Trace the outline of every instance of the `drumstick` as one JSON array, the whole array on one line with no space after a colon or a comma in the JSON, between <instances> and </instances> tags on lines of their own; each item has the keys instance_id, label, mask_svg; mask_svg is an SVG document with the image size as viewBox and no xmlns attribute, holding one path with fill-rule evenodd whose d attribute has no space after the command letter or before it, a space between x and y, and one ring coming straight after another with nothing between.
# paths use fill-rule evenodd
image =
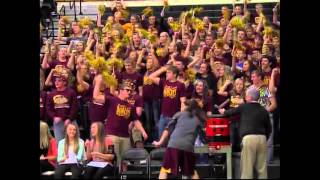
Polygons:
<instances>
[{"instance_id":1,"label":"drumstick","mask_svg":"<svg viewBox=\"0 0 320 180\"><path fill-rule=\"evenodd\" d=\"M227 105L227 104L230 100L231 99L227 99L227 100L222 103L223 104L220 104L218 109L220 109Z\"/></svg>"}]
</instances>

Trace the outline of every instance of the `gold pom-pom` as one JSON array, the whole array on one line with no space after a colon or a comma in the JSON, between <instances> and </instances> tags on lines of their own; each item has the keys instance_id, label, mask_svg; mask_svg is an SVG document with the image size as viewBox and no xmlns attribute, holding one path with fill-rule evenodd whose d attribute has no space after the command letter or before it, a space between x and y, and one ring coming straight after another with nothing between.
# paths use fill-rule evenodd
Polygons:
<instances>
[{"instance_id":1,"label":"gold pom-pom","mask_svg":"<svg viewBox=\"0 0 320 180\"><path fill-rule=\"evenodd\" d=\"M105 6L103 5L98 5L97 10L98 8L98 13L101 15L103 15L105 11Z\"/></svg>"},{"instance_id":2,"label":"gold pom-pom","mask_svg":"<svg viewBox=\"0 0 320 180\"><path fill-rule=\"evenodd\" d=\"M130 13L126 10L122 9L124 10L121 10L121 14L123 18L127 19L128 18Z\"/></svg>"},{"instance_id":3,"label":"gold pom-pom","mask_svg":"<svg viewBox=\"0 0 320 180\"><path fill-rule=\"evenodd\" d=\"M192 13L193 11L193 15L195 15L200 13L204 10L203 9L202 7L198 7L196 8L191 9Z\"/></svg>"},{"instance_id":4,"label":"gold pom-pom","mask_svg":"<svg viewBox=\"0 0 320 180\"><path fill-rule=\"evenodd\" d=\"M136 30L142 38L147 39L152 43L156 42L156 36L153 34L149 32L144 29L140 28L137 28Z\"/></svg>"},{"instance_id":5,"label":"gold pom-pom","mask_svg":"<svg viewBox=\"0 0 320 180\"><path fill-rule=\"evenodd\" d=\"M212 29L214 30L218 30L220 28L220 24L218 23L214 23L216 24L212 24Z\"/></svg>"},{"instance_id":6,"label":"gold pom-pom","mask_svg":"<svg viewBox=\"0 0 320 180\"><path fill-rule=\"evenodd\" d=\"M245 27L245 25L243 21L240 17L236 16L234 17L230 20L230 24L232 28L234 28L241 29Z\"/></svg>"},{"instance_id":7,"label":"gold pom-pom","mask_svg":"<svg viewBox=\"0 0 320 180\"><path fill-rule=\"evenodd\" d=\"M85 58L89 61L91 61L95 59L94 55L92 51L85 51L84 54Z\"/></svg>"},{"instance_id":8,"label":"gold pom-pom","mask_svg":"<svg viewBox=\"0 0 320 180\"><path fill-rule=\"evenodd\" d=\"M108 73L107 71L103 71L102 74L102 78L107 88L108 87L116 87L118 83L116 78Z\"/></svg>"},{"instance_id":9,"label":"gold pom-pom","mask_svg":"<svg viewBox=\"0 0 320 180\"><path fill-rule=\"evenodd\" d=\"M273 33L273 28L269 26L268 26L264 28L263 34L266 35L272 35Z\"/></svg>"},{"instance_id":10,"label":"gold pom-pom","mask_svg":"<svg viewBox=\"0 0 320 180\"><path fill-rule=\"evenodd\" d=\"M150 7L146 7L148 8L143 9L142 14L146 16L147 17L154 15L153 14L153 9Z\"/></svg>"},{"instance_id":11,"label":"gold pom-pom","mask_svg":"<svg viewBox=\"0 0 320 180\"><path fill-rule=\"evenodd\" d=\"M79 25L82 29L83 28L86 26L91 24L92 23L89 17L87 17L87 16L79 20Z\"/></svg>"},{"instance_id":12,"label":"gold pom-pom","mask_svg":"<svg viewBox=\"0 0 320 180\"><path fill-rule=\"evenodd\" d=\"M174 22L169 23L170 28L175 32L179 31L179 30L181 26L182 25L178 22L174 21Z\"/></svg>"},{"instance_id":13,"label":"gold pom-pom","mask_svg":"<svg viewBox=\"0 0 320 180\"><path fill-rule=\"evenodd\" d=\"M109 31L111 31L112 27L112 23L111 22L107 22L104 27L103 26L102 32L105 33Z\"/></svg>"},{"instance_id":14,"label":"gold pom-pom","mask_svg":"<svg viewBox=\"0 0 320 180\"><path fill-rule=\"evenodd\" d=\"M190 80L188 81L193 82L194 81L196 76L196 72L191 68L188 68L185 72L185 76L186 80Z\"/></svg>"},{"instance_id":15,"label":"gold pom-pom","mask_svg":"<svg viewBox=\"0 0 320 180\"><path fill-rule=\"evenodd\" d=\"M198 30L199 30L199 31L204 29L204 23L201 19L194 17L191 19L191 24L193 29Z\"/></svg>"},{"instance_id":16,"label":"gold pom-pom","mask_svg":"<svg viewBox=\"0 0 320 180\"><path fill-rule=\"evenodd\" d=\"M122 60L118 58L112 57L113 58L109 58L106 62L106 65L109 66L113 67L118 70L121 70L123 68L124 64L123 65L123 60Z\"/></svg>"}]
</instances>

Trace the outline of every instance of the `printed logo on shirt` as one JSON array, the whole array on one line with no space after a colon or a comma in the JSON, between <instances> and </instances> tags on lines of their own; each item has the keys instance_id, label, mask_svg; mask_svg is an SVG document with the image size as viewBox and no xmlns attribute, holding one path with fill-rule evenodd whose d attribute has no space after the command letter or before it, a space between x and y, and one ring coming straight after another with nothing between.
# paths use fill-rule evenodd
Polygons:
<instances>
[{"instance_id":1,"label":"printed logo on shirt","mask_svg":"<svg viewBox=\"0 0 320 180\"><path fill-rule=\"evenodd\" d=\"M127 120L130 116L130 108L124 105L118 104L116 110L116 115L122 117L126 118Z\"/></svg>"},{"instance_id":2,"label":"printed logo on shirt","mask_svg":"<svg viewBox=\"0 0 320 180\"><path fill-rule=\"evenodd\" d=\"M68 108L70 107L68 103L68 99L62 95L57 95L53 97L54 107L55 108Z\"/></svg>"},{"instance_id":3,"label":"printed logo on shirt","mask_svg":"<svg viewBox=\"0 0 320 180\"><path fill-rule=\"evenodd\" d=\"M151 79L146 76L144 76L143 83L145 85L152 85L153 83Z\"/></svg>"},{"instance_id":4,"label":"printed logo on shirt","mask_svg":"<svg viewBox=\"0 0 320 180\"><path fill-rule=\"evenodd\" d=\"M169 86L166 85L164 88L163 93L163 97L168 97L172 99L176 97L177 91L177 87L173 87Z\"/></svg>"}]
</instances>

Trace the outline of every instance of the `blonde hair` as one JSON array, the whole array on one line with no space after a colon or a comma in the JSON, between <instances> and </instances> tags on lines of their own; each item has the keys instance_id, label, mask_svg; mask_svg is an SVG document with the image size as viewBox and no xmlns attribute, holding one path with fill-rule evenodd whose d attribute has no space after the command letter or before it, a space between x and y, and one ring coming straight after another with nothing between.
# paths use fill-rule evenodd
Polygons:
<instances>
[{"instance_id":1,"label":"blonde hair","mask_svg":"<svg viewBox=\"0 0 320 180\"><path fill-rule=\"evenodd\" d=\"M51 134L49 127L46 122L40 121L40 149L45 149L49 147L49 142L51 138L52 140L53 136Z\"/></svg>"},{"instance_id":2,"label":"blonde hair","mask_svg":"<svg viewBox=\"0 0 320 180\"><path fill-rule=\"evenodd\" d=\"M222 86L223 88L223 86L227 80L233 81L233 77L230 69L228 67L227 69L225 65L221 65L223 66L220 68L224 68L224 73L222 77L220 77L217 83L217 87L218 91Z\"/></svg>"}]
</instances>

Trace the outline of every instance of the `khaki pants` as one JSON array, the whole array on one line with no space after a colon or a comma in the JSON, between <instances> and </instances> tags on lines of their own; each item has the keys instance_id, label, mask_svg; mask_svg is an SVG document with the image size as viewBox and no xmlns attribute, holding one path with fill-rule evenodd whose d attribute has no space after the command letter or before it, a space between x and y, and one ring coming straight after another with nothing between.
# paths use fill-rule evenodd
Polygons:
<instances>
[{"instance_id":1,"label":"khaki pants","mask_svg":"<svg viewBox=\"0 0 320 180\"><path fill-rule=\"evenodd\" d=\"M133 127L132 131L132 135L133 145L137 144L135 143L138 142L143 142L142 135L140 131L135 127Z\"/></svg>"},{"instance_id":2,"label":"khaki pants","mask_svg":"<svg viewBox=\"0 0 320 180\"><path fill-rule=\"evenodd\" d=\"M114 150L117 157L117 164L120 165L122 158L122 154L126 151L131 147L130 140L130 138L116 136L112 135L108 135L107 137L111 139L114 145Z\"/></svg>"},{"instance_id":3,"label":"khaki pants","mask_svg":"<svg viewBox=\"0 0 320 180\"><path fill-rule=\"evenodd\" d=\"M253 179L253 171L256 170L259 179L267 179L267 147L266 136L262 135L247 135L243 137L242 143L242 147L240 165L241 175L241 179Z\"/></svg>"}]
</instances>

